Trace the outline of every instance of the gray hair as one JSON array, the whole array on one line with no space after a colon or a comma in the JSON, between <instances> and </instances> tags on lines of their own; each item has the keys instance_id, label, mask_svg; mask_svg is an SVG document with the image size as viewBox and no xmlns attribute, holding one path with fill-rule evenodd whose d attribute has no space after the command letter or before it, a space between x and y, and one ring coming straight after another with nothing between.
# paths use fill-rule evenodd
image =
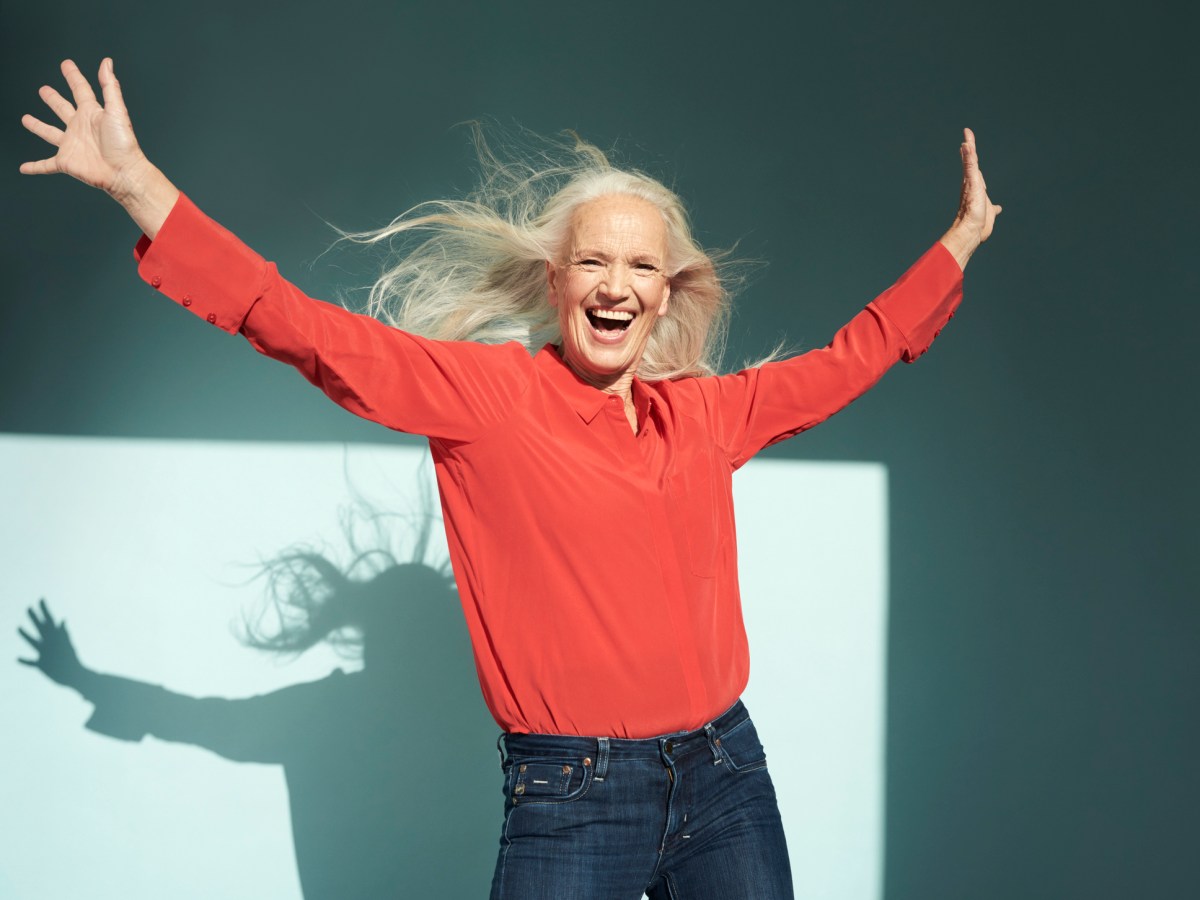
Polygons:
<instances>
[{"instance_id":1,"label":"gray hair","mask_svg":"<svg viewBox=\"0 0 1200 900\"><path fill-rule=\"evenodd\" d=\"M499 155L485 140L481 126L473 125L473 137L481 169L479 186L463 200L434 200L415 206L379 230L345 235L351 241L388 246L395 254L369 292L367 312L392 326L430 338L495 343L518 341L534 354L546 343L561 340L557 317L547 301L546 262L560 262L569 238L573 212L582 204L605 195L626 195L646 200L658 208L667 230L666 272L671 288L670 312L655 323L637 373L644 380L660 380L716 373L723 352L730 312L730 297L717 272L721 254L706 252L694 239L681 199L659 181L639 171L615 167L600 149L578 138L556 141L537 139L535 150L517 149L514 141Z\"/></svg>"}]
</instances>

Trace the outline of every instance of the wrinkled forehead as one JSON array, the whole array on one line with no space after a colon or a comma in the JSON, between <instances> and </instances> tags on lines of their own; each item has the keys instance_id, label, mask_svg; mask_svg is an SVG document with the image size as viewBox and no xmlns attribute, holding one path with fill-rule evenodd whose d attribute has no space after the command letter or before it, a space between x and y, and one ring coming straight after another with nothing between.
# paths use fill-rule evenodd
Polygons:
<instances>
[{"instance_id":1,"label":"wrinkled forehead","mask_svg":"<svg viewBox=\"0 0 1200 900\"><path fill-rule=\"evenodd\" d=\"M667 249L667 229L661 213L654 204L644 199L627 195L614 194L599 197L581 204L572 212L570 242L572 251L593 250L624 254L651 255L661 260L665 258Z\"/></svg>"}]
</instances>

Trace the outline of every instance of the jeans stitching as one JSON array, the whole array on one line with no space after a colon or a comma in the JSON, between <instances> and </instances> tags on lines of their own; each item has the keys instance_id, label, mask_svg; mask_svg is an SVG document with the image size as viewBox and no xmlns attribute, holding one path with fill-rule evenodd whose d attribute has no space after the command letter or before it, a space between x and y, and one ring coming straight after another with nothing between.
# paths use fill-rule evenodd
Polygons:
<instances>
[{"instance_id":1,"label":"jeans stitching","mask_svg":"<svg viewBox=\"0 0 1200 900\"><path fill-rule=\"evenodd\" d=\"M589 792L594 780L594 766L583 766L579 763L584 772L582 783L576 793L553 799L546 799L522 796L518 799L513 799L512 804L514 808L520 806L561 804L572 803L581 799ZM535 761L540 762L547 760L543 757L532 757L522 758L518 757L514 760L517 764Z\"/></svg>"},{"instance_id":2,"label":"jeans stitching","mask_svg":"<svg viewBox=\"0 0 1200 900\"><path fill-rule=\"evenodd\" d=\"M723 743L720 749L722 754L729 764L729 768L737 775L746 774L767 768L767 760L765 755L760 759L740 765L734 759ZM747 716L723 732L719 737L723 741L735 732L751 722L751 717Z\"/></svg>"},{"instance_id":3,"label":"jeans stitching","mask_svg":"<svg viewBox=\"0 0 1200 900\"><path fill-rule=\"evenodd\" d=\"M494 877L497 887L495 900L503 900L505 884L505 875L507 859L507 854L512 842L509 836L509 826L512 812L515 807L510 807L506 804L502 837L502 847L496 873Z\"/></svg>"}]
</instances>

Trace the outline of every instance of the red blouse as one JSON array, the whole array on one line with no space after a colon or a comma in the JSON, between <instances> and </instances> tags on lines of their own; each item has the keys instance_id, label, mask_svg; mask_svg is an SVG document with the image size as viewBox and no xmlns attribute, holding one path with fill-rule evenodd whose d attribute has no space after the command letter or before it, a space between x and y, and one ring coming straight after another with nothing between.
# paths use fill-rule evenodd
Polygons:
<instances>
[{"instance_id":1,"label":"red blouse","mask_svg":"<svg viewBox=\"0 0 1200 900\"><path fill-rule=\"evenodd\" d=\"M292 365L344 408L396 430L428 436L434 460L452 561L485 699L497 723L506 731L640 738L697 728L731 706L748 683L749 661L738 588L731 474L758 451L821 422L867 390L898 360L912 361L923 353L961 300L961 271L948 250L936 243L899 281L843 327L825 349L729 375L632 384L639 426L635 436L619 399L579 381L549 345L532 357L520 344L491 345L426 340L303 295L268 263L181 196L153 243L143 236L135 252L142 278L218 328L243 334L258 351Z\"/></svg>"}]
</instances>

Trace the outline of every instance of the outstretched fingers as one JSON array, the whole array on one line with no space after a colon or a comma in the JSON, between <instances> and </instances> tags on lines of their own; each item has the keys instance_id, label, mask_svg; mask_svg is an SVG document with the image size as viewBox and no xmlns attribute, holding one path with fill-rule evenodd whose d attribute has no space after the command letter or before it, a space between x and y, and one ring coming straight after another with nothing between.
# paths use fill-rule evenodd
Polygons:
<instances>
[{"instance_id":1,"label":"outstretched fingers","mask_svg":"<svg viewBox=\"0 0 1200 900\"><path fill-rule=\"evenodd\" d=\"M40 97L63 124L69 126L76 113L76 107L51 86L43 85L38 92ZM21 120L23 127L56 148L60 146L65 137L65 133L62 129L47 123L30 114L25 114ZM23 174L53 174L59 171L55 156L34 161L28 161L21 164L18 170Z\"/></svg>"},{"instance_id":2,"label":"outstretched fingers","mask_svg":"<svg viewBox=\"0 0 1200 900\"><path fill-rule=\"evenodd\" d=\"M41 641L31 635L22 627L18 627L18 632L23 639L36 651L40 651L41 647Z\"/></svg>"},{"instance_id":3,"label":"outstretched fingers","mask_svg":"<svg viewBox=\"0 0 1200 900\"><path fill-rule=\"evenodd\" d=\"M41 98L59 118L65 124L69 124L76 112L75 107L54 88L48 85L43 85L38 92Z\"/></svg>"},{"instance_id":4,"label":"outstretched fingers","mask_svg":"<svg viewBox=\"0 0 1200 900\"><path fill-rule=\"evenodd\" d=\"M42 621L48 626L54 628L61 628L62 621L55 622L54 618L48 607L47 603L44 598L40 598L38 605L42 615Z\"/></svg>"},{"instance_id":5,"label":"outstretched fingers","mask_svg":"<svg viewBox=\"0 0 1200 900\"><path fill-rule=\"evenodd\" d=\"M20 164L19 169L19 173L30 175L57 174L59 170L57 164L56 159L52 157L34 161L30 161Z\"/></svg>"},{"instance_id":6,"label":"outstretched fingers","mask_svg":"<svg viewBox=\"0 0 1200 900\"><path fill-rule=\"evenodd\" d=\"M115 76L112 57L106 57L101 63L98 76L106 109L115 112L125 113L126 111L120 86Z\"/></svg>"},{"instance_id":7,"label":"outstretched fingers","mask_svg":"<svg viewBox=\"0 0 1200 900\"><path fill-rule=\"evenodd\" d=\"M56 147L60 144L64 136L63 130L42 121L31 115L27 114L21 118L22 124L27 130Z\"/></svg>"},{"instance_id":8,"label":"outstretched fingers","mask_svg":"<svg viewBox=\"0 0 1200 900\"><path fill-rule=\"evenodd\" d=\"M61 70L72 92L76 108L87 102L97 102L95 95L85 76L80 71L76 64L68 58L61 63Z\"/></svg>"},{"instance_id":9,"label":"outstretched fingers","mask_svg":"<svg viewBox=\"0 0 1200 900\"><path fill-rule=\"evenodd\" d=\"M983 180L979 164L978 153L974 133L970 128L964 128L964 138L961 147L964 183L969 184L977 180L982 184Z\"/></svg>"},{"instance_id":10,"label":"outstretched fingers","mask_svg":"<svg viewBox=\"0 0 1200 900\"><path fill-rule=\"evenodd\" d=\"M20 636L29 646L37 656L32 659L18 657L17 661L21 664L34 667L38 667L44 648L44 636L36 638L20 626L17 630ZM32 619L32 608L30 611Z\"/></svg>"},{"instance_id":11,"label":"outstretched fingers","mask_svg":"<svg viewBox=\"0 0 1200 900\"><path fill-rule=\"evenodd\" d=\"M1002 211L1002 207L992 202L987 195L987 185L980 168L974 133L967 127L963 132L970 149L971 159L974 172L978 178L978 182L988 207L989 225L989 234L991 220Z\"/></svg>"},{"instance_id":12,"label":"outstretched fingers","mask_svg":"<svg viewBox=\"0 0 1200 900\"><path fill-rule=\"evenodd\" d=\"M38 632L40 637L44 639L51 632L58 627L44 599L40 599L36 607L32 606L27 609L28 617Z\"/></svg>"}]
</instances>

